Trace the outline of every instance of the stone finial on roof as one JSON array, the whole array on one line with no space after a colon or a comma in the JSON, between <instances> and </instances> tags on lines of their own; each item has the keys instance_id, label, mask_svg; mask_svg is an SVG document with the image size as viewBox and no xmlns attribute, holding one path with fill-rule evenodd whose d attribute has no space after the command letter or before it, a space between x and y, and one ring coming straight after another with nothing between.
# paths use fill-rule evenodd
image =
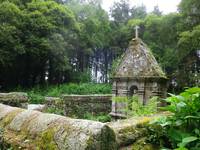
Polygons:
<instances>
[{"instance_id":1,"label":"stone finial on roof","mask_svg":"<svg viewBox=\"0 0 200 150\"><path fill-rule=\"evenodd\" d=\"M140 27L139 26L135 26L135 38L137 39L139 36L139 31L138 31Z\"/></svg>"}]
</instances>

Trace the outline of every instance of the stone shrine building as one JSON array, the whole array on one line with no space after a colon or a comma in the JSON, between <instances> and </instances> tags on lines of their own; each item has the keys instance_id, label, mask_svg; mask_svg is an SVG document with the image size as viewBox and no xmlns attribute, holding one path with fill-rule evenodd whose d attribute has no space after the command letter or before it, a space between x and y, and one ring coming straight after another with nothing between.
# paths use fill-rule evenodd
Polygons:
<instances>
[{"instance_id":1,"label":"stone shrine building","mask_svg":"<svg viewBox=\"0 0 200 150\"><path fill-rule=\"evenodd\" d=\"M129 47L126 51L122 56L121 60L118 63L112 79L113 81L113 97L132 97L133 95L137 95L142 103L145 105L151 97L155 96L164 97L166 96L167 86L167 77L158 64L155 58L150 50L147 46L141 39L136 36L136 38L132 39L132 40L129 45ZM128 104L120 102L114 101L112 103L112 111L110 115L117 118L122 118L126 117L126 112L122 111L121 110L126 108Z\"/></svg>"}]
</instances>

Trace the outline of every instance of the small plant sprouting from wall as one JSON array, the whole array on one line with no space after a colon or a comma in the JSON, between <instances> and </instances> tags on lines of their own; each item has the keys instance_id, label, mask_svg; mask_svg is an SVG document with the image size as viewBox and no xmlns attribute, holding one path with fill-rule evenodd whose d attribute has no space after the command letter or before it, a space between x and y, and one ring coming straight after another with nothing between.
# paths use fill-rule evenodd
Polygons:
<instances>
[{"instance_id":1,"label":"small plant sprouting from wall","mask_svg":"<svg viewBox=\"0 0 200 150\"><path fill-rule=\"evenodd\" d=\"M139 98L138 96L135 96L131 97L115 97L111 100L117 103L124 103L125 106L126 104L126 109L120 110L117 111L124 112L126 113L128 117L139 116L146 116L151 115L157 113L158 109L157 106L158 108L158 99L159 101L158 97L153 97L148 101L146 105L143 105L143 104Z\"/></svg>"},{"instance_id":2,"label":"small plant sprouting from wall","mask_svg":"<svg viewBox=\"0 0 200 150\"><path fill-rule=\"evenodd\" d=\"M64 115L64 111L65 110L54 107L50 107L46 109L48 110L44 111L47 113L51 113L59 115Z\"/></svg>"},{"instance_id":3,"label":"small plant sprouting from wall","mask_svg":"<svg viewBox=\"0 0 200 150\"><path fill-rule=\"evenodd\" d=\"M138 96L132 96L134 97L130 98L129 104L129 108L128 115L131 116L144 116L153 114L157 113L158 101L158 97L153 97L150 99L149 100L146 105L143 105L143 104L140 100Z\"/></svg>"}]
</instances>

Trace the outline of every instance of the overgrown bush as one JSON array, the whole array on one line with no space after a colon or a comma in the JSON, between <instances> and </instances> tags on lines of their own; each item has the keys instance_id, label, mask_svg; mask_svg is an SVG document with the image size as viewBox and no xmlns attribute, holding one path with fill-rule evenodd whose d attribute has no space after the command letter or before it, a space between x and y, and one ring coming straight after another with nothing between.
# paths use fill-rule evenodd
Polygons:
<instances>
[{"instance_id":1,"label":"overgrown bush","mask_svg":"<svg viewBox=\"0 0 200 150\"><path fill-rule=\"evenodd\" d=\"M172 95L171 93L171 97L167 98L166 101L169 105L164 108L163 109L172 113L170 116L161 118L153 122L149 128L151 134L148 140L153 143L157 144L161 147L169 149L184 150L199 150L200 148L200 88L194 87L196 88L191 88L186 90L182 93L179 95Z\"/></svg>"},{"instance_id":2,"label":"overgrown bush","mask_svg":"<svg viewBox=\"0 0 200 150\"><path fill-rule=\"evenodd\" d=\"M37 92L36 94L34 91L30 91L29 93L28 91L29 102L33 104L40 104L44 102L45 97L41 94Z\"/></svg>"}]
</instances>

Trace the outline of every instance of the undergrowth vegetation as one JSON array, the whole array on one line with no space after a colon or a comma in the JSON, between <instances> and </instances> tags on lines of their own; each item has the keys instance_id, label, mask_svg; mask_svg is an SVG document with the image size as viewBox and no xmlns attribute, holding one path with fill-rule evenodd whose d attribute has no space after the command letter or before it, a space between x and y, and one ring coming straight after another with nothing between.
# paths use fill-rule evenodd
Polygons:
<instances>
[{"instance_id":1,"label":"undergrowth vegetation","mask_svg":"<svg viewBox=\"0 0 200 150\"><path fill-rule=\"evenodd\" d=\"M124 105L128 105L126 107L126 109L118 110L119 111L124 112L124 115L125 113L128 117L139 116L146 116L151 115L157 113L158 97L153 97L149 100L147 102L145 105L143 103L139 98L138 96L134 96L130 97L115 97L111 100L117 103L124 103Z\"/></svg>"},{"instance_id":2,"label":"undergrowth vegetation","mask_svg":"<svg viewBox=\"0 0 200 150\"><path fill-rule=\"evenodd\" d=\"M44 96L54 97L58 97L62 95L63 94L75 94L79 95L92 94L111 94L111 89L112 89L110 84L101 84L89 83L85 83L77 84L71 83L69 84L64 84L51 86L43 87L37 86L31 89L24 89L18 88L17 91L22 91L27 92L29 97L30 103L38 104L39 103L43 103L44 101Z\"/></svg>"},{"instance_id":3,"label":"undergrowth vegetation","mask_svg":"<svg viewBox=\"0 0 200 150\"><path fill-rule=\"evenodd\" d=\"M108 114L106 114L102 113L98 115L94 115L90 113L86 113L86 115L85 113L83 119L91 120L95 121L104 122L102 123L109 122L111 121L111 116Z\"/></svg>"},{"instance_id":4,"label":"undergrowth vegetation","mask_svg":"<svg viewBox=\"0 0 200 150\"><path fill-rule=\"evenodd\" d=\"M152 143L159 145L166 150L172 149L179 150L199 150L200 148L200 93L200 88L194 87L196 88L191 88L186 90L182 93L179 95L172 95L171 93L171 97L167 98L166 101L169 105L163 108L163 110L168 111L172 113L172 115L165 117L163 117L151 123L150 127L149 128L151 134L148 140Z\"/></svg>"},{"instance_id":5,"label":"undergrowth vegetation","mask_svg":"<svg viewBox=\"0 0 200 150\"><path fill-rule=\"evenodd\" d=\"M157 113L158 97L153 97L149 100L148 101L145 106L136 95L131 98L131 101L129 102L128 111L128 115L131 116L144 116L153 114Z\"/></svg>"}]
</instances>

